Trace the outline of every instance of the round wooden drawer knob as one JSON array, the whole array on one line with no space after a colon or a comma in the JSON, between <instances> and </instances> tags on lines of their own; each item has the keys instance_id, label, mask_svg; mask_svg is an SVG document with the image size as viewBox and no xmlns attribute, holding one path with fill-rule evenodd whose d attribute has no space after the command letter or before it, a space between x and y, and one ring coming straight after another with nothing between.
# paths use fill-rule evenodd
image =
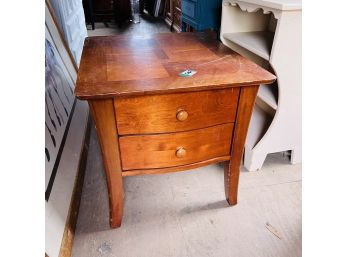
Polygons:
<instances>
[{"instance_id":1,"label":"round wooden drawer knob","mask_svg":"<svg viewBox=\"0 0 348 257\"><path fill-rule=\"evenodd\" d=\"M179 158L181 158L185 156L186 155L186 151L185 148L181 147L179 147L176 152L176 156Z\"/></svg>"},{"instance_id":2,"label":"round wooden drawer knob","mask_svg":"<svg viewBox=\"0 0 348 257\"><path fill-rule=\"evenodd\" d=\"M188 115L187 111L183 110L180 110L178 111L176 116L177 120L182 121L186 120L188 116Z\"/></svg>"}]
</instances>

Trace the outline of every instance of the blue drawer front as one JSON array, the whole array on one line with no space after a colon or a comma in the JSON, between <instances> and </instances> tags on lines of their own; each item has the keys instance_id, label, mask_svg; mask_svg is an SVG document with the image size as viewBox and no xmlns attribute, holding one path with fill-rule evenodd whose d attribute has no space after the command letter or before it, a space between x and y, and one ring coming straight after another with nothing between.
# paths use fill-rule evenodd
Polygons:
<instances>
[{"instance_id":1,"label":"blue drawer front","mask_svg":"<svg viewBox=\"0 0 348 257\"><path fill-rule=\"evenodd\" d=\"M195 18L196 13L195 11L196 7L196 3L188 1L183 0L182 3L181 10L182 8L182 14L186 15L192 18Z\"/></svg>"}]
</instances>

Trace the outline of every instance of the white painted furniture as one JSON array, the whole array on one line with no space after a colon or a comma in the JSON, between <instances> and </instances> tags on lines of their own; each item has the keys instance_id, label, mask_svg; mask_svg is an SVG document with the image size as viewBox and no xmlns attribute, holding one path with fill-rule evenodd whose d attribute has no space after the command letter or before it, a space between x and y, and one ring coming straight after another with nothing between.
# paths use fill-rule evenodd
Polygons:
<instances>
[{"instance_id":1,"label":"white painted furniture","mask_svg":"<svg viewBox=\"0 0 348 257\"><path fill-rule=\"evenodd\" d=\"M47 160L47 155L45 155L45 253L50 257L59 257L64 233L71 209L72 199L76 186L78 171L81 160L81 156L84 146L89 114L89 109L87 104L83 101L75 100L73 93L77 76L77 71L74 67L73 62L66 49L50 12L46 4L45 9L45 40L48 40L49 44L46 43L45 48L46 59L45 66L46 75L45 88L51 86L52 101L48 99L45 111L45 146L50 154L50 161ZM57 94L51 83L53 81L47 79L47 69L53 69L61 72L60 76L55 76ZM55 175L51 183L51 189L48 197L47 195L47 189L54 167L56 167ZM49 62L48 55L51 50L55 57L56 62ZM69 120L65 115L62 103L65 103L65 107L69 112L70 124L68 127ZM58 119L54 112L62 113L61 120L62 124L59 126ZM63 86L65 87L67 82L72 90L63 91ZM71 99L71 105L66 105L66 99ZM76 101L75 108L71 107L73 101ZM63 136L66 131L66 136L63 143ZM48 113L49 109L52 116L50 118ZM50 44L53 48L47 49ZM52 125L54 121L56 128ZM55 109L52 102L55 102ZM60 157L57 157L60 150ZM45 97L50 98L45 93ZM61 79L59 78L66 78L67 80ZM63 100L59 100L58 96ZM71 234L69 230L69 237Z\"/></svg>"},{"instance_id":2,"label":"white painted furniture","mask_svg":"<svg viewBox=\"0 0 348 257\"><path fill-rule=\"evenodd\" d=\"M84 40L87 36L87 29L85 23L85 19L84 12L82 4L82 0L50 0L53 7L58 22L64 34L65 39L71 51L78 66L80 61Z\"/></svg>"},{"instance_id":3,"label":"white painted furniture","mask_svg":"<svg viewBox=\"0 0 348 257\"><path fill-rule=\"evenodd\" d=\"M250 172L260 169L268 153L287 151L291 150L291 163L301 163L301 41L301 27L302 5L300 0L271 0L267 1L257 0L223 0L220 38L225 45L273 72L277 77L277 81L273 85L260 87L245 146L244 165Z\"/></svg>"}]
</instances>

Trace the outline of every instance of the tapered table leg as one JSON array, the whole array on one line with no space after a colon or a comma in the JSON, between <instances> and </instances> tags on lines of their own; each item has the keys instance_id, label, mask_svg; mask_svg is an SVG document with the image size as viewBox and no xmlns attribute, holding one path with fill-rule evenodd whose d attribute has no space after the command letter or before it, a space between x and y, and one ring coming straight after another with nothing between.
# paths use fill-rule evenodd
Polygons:
<instances>
[{"instance_id":1,"label":"tapered table leg","mask_svg":"<svg viewBox=\"0 0 348 257\"><path fill-rule=\"evenodd\" d=\"M124 196L121 164L119 156L118 136L116 126L116 121L113 104L113 99L105 99L101 100L92 100L88 102L93 115L97 130L100 145L102 154L108 189L110 214L110 227L115 228L121 226L123 211L123 200Z\"/></svg>"},{"instance_id":2,"label":"tapered table leg","mask_svg":"<svg viewBox=\"0 0 348 257\"><path fill-rule=\"evenodd\" d=\"M237 204L238 186L240 170L240 166L247 134L249 124L256 98L259 85L247 87L241 87L239 99L239 103L236 120L234 128L234 133L232 141L231 156L231 161L225 162L224 169L225 195L227 200L230 205L234 205Z\"/></svg>"}]
</instances>

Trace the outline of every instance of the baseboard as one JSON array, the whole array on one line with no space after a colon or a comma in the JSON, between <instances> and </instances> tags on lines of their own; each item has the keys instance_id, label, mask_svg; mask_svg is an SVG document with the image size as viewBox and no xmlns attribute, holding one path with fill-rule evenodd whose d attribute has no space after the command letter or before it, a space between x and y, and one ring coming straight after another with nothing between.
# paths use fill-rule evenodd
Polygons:
<instances>
[{"instance_id":1,"label":"baseboard","mask_svg":"<svg viewBox=\"0 0 348 257\"><path fill-rule=\"evenodd\" d=\"M80 157L77 174L72 195L68 216L65 226L64 232L60 249L59 257L71 257L73 243L75 232L76 225L80 203L85 173L89 143L91 126L91 120L90 116L89 116L84 137L84 141L83 146Z\"/></svg>"}]
</instances>

